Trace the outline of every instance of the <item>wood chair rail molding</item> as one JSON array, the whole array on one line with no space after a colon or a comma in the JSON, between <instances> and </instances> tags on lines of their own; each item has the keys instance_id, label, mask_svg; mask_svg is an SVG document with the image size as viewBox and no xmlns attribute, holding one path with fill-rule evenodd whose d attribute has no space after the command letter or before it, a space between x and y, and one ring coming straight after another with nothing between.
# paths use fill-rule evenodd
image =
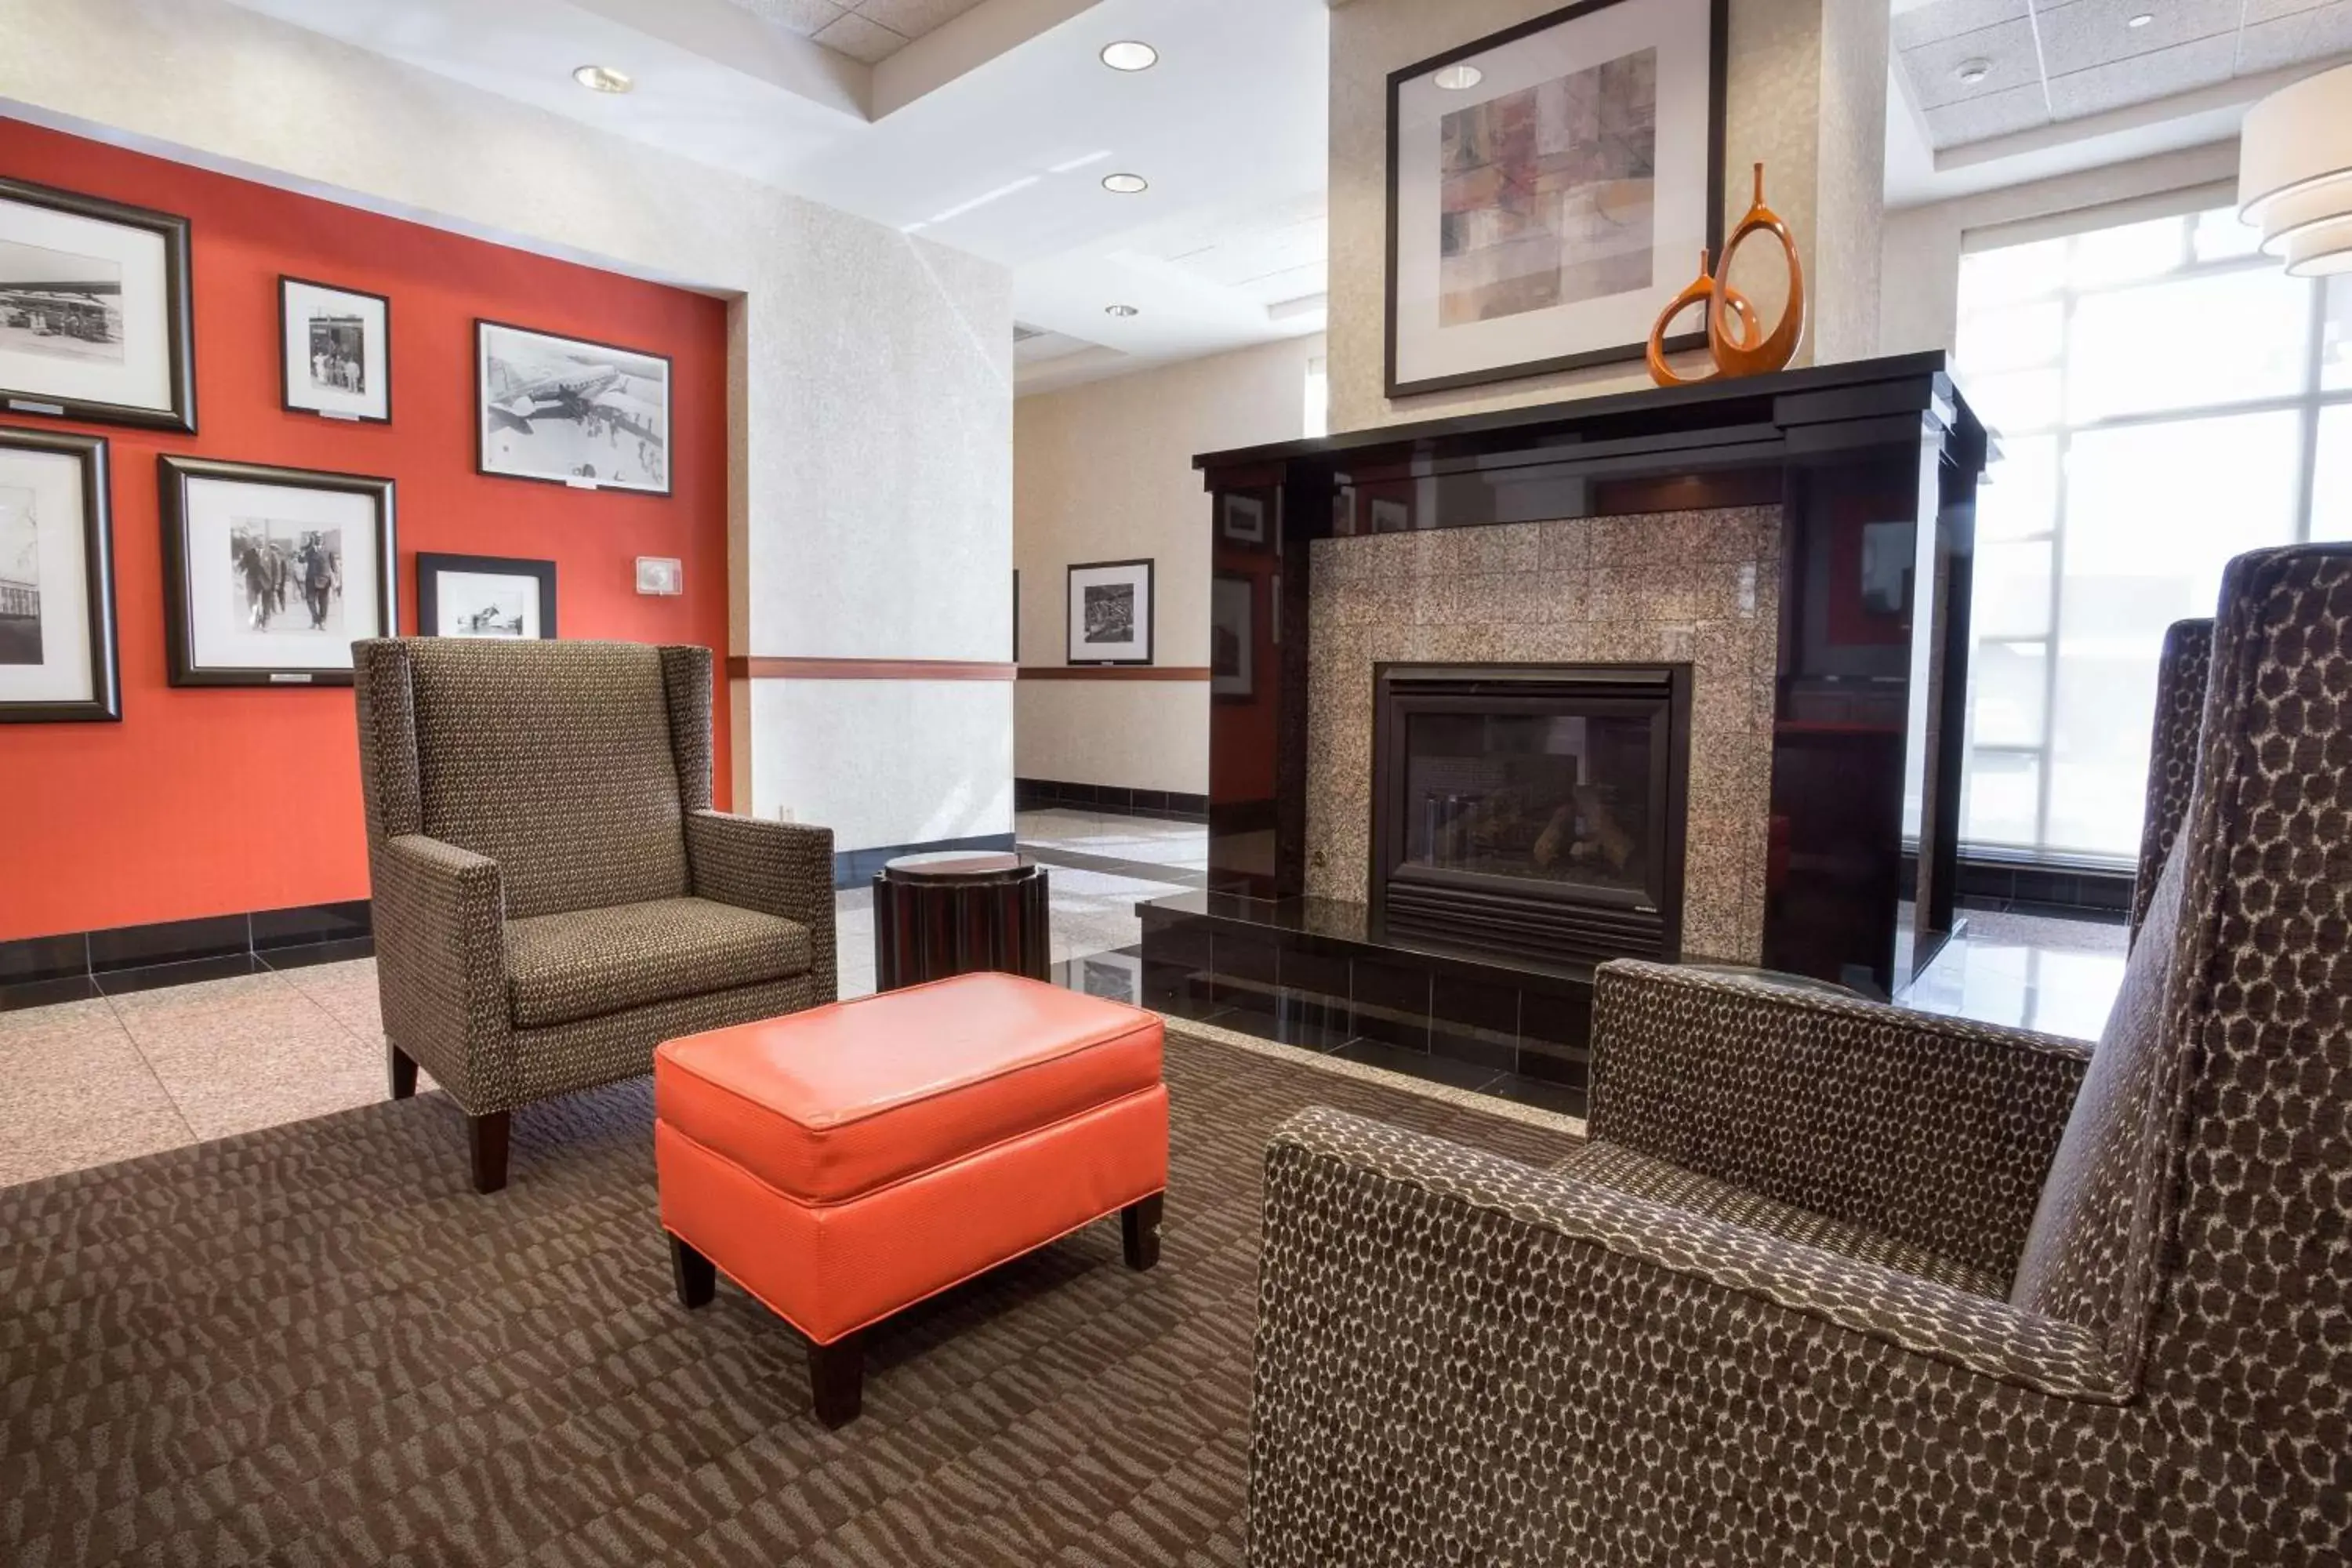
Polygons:
<instances>
[{"instance_id":1,"label":"wood chair rail molding","mask_svg":"<svg viewBox=\"0 0 2352 1568\"><path fill-rule=\"evenodd\" d=\"M1019 679L1025 680L1086 680L1207 681L1213 677L1209 667L1143 666L1061 666L1024 665L1019 668Z\"/></svg>"},{"instance_id":2,"label":"wood chair rail molding","mask_svg":"<svg viewBox=\"0 0 2352 1568\"><path fill-rule=\"evenodd\" d=\"M727 660L728 675L733 679L955 680L1010 681L1015 678L1016 666L1007 662L937 659L894 659L803 657L733 656Z\"/></svg>"}]
</instances>

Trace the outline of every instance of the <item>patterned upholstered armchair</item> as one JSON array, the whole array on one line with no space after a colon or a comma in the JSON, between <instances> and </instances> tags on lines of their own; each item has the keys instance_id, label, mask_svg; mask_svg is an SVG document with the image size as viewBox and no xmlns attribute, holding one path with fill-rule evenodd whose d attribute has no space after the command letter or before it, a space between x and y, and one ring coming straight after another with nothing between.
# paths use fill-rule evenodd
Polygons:
<instances>
[{"instance_id":1,"label":"patterned upholstered armchair","mask_svg":"<svg viewBox=\"0 0 2352 1568\"><path fill-rule=\"evenodd\" d=\"M1547 1172L1322 1110L1287 1122L1269 1146L1250 1481L1254 1564L2337 1563L2352 1547L2352 547L2310 546L2247 555L2231 567L2216 626L2193 790L2099 1047L1644 964L1609 964L1599 978L1591 1142Z\"/></svg>"},{"instance_id":2,"label":"patterned upholstered armchair","mask_svg":"<svg viewBox=\"0 0 2352 1568\"><path fill-rule=\"evenodd\" d=\"M837 988L831 833L711 811L711 656L707 648L579 641L496 642L434 637L373 640L355 644L358 721L381 998L394 1098L413 1094L421 1064L467 1113L475 1187L488 1194L505 1184L510 1112L526 1103L648 1072L654 1046L666 1038L831 1002Z\"/></svg>"}]
</instances>

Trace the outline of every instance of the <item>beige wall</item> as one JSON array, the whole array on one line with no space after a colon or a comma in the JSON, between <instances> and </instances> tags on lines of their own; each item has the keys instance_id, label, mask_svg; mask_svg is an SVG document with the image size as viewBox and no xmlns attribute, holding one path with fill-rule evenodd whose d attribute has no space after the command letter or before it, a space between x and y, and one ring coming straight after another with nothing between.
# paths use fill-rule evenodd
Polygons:
<instances>
[{"instance_id":1,"label":"beige wall","mask_svg":"<svg viewBox=\"0 0 2352 1568\"><path fill-rule=\"evenodd\" d=\"M1074 563L1148 558L1155 560L1155 663L1178 668L1207 665L1211 544L1209 500L1191 459L1200 452L1297 438L1303 434L1305 376L1309 361L1324 353L1320 336L1283 342L1018 399L1013 418L1014 563L1022 574L1021 661L1028 666L1066 663L1066 568ZM1020 777L1202 794L1207 790L1208 687L1205 681L1032 679L1015 688L1015 771Z\"/></svg>"},{"instance_id":2,"label":"beige wall","mask_svg":"<svg viewBox=\"0 0 2352 1568\"><path fill-rule=\"evenodd\" d=\"M1884 182L1885 53L1887 26L1885 0L1737 0L1731 4L1726 137L1726 232L1752 200L1751 164L1766 163L1768 201L1795 229L1813 300L1812 323L1797 363L1869 353L1879 301L1876 247L1822 239L1865 234L1877 211ZM1650 381L1641 361L1391 402L1384 395L1386 225L1386 75L1400 68L1559 8L1557 0L1350 0L1331 12L1330 312L1331 428L1337 430L1648 387ZM1777 247L1749 243L1735 278L1774 317L1783 294ZM1696 258L1673 260L1680 285Z\"/></svg>"},{"instance_id":3,"label":"beige wall","mask_svg":"<svg viewBox=\"0 0 2352 1568\"><path fill-rule=\"evenodd\" d=\"M2166 203L2173 212L2190 210L2178 202L2179 193L2202 190L2218 205L2229 205L2237 171L2237 143L2231 141L1887 213L1883 236L1883 301L1878 340L1881 353L1895 353L1955 347L1959 262L1970 233L1988 236L2008 227L2022 238L2031 237L2030 226L2052 222L2089 226L2102 221L2130 222L2140 204ZM2138 216L2156 216L2152 206Z\"/></svg>"}]
</instances>

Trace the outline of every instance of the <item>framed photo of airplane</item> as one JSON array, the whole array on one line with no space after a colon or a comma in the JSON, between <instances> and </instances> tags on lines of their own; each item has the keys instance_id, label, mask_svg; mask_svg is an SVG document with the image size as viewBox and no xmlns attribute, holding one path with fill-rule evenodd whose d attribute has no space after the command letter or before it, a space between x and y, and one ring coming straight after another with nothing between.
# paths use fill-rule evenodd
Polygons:
<instances>
[{"instance_id":1,"label":"framed photo of airplane","mask_svg":"<svg viewBox=\"0 0 2352 1568\"><path fill-rule=\"evenodd\" d=\"M478 319L478 469L487 475L533 479L586 489L610 489L663 495L672 493L668 456L671 363L667 356Z\"/></svg>"},{"instance_id":2,"label":"framed photo of airplane","mask_svg":"<svg viewBox=\"0 0 2352 1568\"><path fill-rule=\"evenodd\" d=\"M182 217L16 180L0 178L0 412L111 423L189 433L195 431L188 222Z\"/></svg>"}]
</instances>

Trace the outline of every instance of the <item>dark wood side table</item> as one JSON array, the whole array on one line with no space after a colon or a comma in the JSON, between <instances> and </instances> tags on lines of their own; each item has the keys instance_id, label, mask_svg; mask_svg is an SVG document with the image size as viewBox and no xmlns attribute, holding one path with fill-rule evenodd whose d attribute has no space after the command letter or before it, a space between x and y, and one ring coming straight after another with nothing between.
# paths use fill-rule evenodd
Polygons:
<instances>
[{"instance_id":1,"label":"dark wood side table","mask_svg":"<svg viewBox=\"0 0 2352 1568\"><path fill-rule=\"evenodd\" d=\"M1052 978L1048 883L1045 869L1018 854L950 851L901 857L887 862L873 880L877 983L881 992L975 971L999 971L1046 981Z\"/></svg>"}]
</instances>

